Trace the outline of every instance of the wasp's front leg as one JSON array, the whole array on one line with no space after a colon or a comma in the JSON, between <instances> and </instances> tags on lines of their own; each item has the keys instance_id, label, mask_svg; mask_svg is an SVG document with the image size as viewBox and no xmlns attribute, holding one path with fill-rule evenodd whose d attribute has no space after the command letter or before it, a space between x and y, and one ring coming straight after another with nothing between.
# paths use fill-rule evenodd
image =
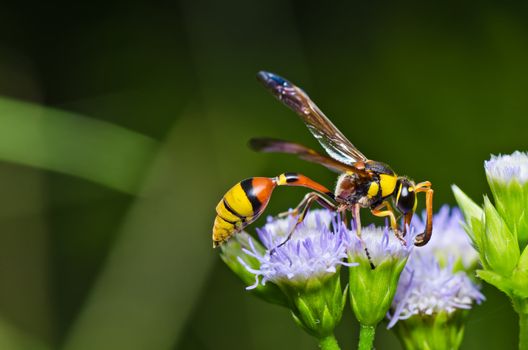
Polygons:
<instances>
[{"instance_id":1,"label":"wasp's front leg","mask_svg":"<svg viewBox=\"0 0 528 350\"><path fill-rule=\"evenodd\" d=\"M389 217L391 227L395 234L396 238L402 242L402 244L406 245L406 242L404 238L404 234L400 231L397 223L396 216L392 207L388 201L384 201L379 205L372 209L371 210L372 214L379 217ZM384 210L382 209L387 208Z\"/></svg>"},{"instance_id":2,"label":"wasp's front leg","mask_svg":"<svg viewBox=\"0 0 528 350\"><path fill-rule=\"evenodd\" d=\"M429 181L425 181L416 185L415 190L417 193L422 192L426 192L426 223L424 232L417 235L414 242L415 246L422 246L428 243L432 235L433 223L433 196L434 192Z\"/></svg>"}]
</instances>

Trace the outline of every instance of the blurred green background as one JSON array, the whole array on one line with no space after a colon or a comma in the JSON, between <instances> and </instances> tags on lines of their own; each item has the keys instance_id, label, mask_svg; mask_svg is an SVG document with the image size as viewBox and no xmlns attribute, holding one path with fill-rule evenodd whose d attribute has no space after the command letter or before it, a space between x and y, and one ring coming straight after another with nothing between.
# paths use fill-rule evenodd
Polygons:
<instances>
[{"instance_id":1,"label":"blurred green background","mask_svg":"<svg viewBox=\"0 0 528 350\"><path fill-rule=\"evenodd\" d=\"M337 176L321 167L285 155L253 154L245 145L251 136L271 136L298 141L315 148L319 147L299 119L255 82L256 71L263 69L281 74L305 89L332 120L367 157L389 163L398 173L435 184L435 206L454 202L449 185L456 183L477 200L487 189L482 163L492 153L526 150L528 116L528 7L526 2L450 1L440 3L363 1L338 2L327 8L316 2L292 1L226 1L186 0L178 2L52 2L5 2L0 5L0 313L0 349L316 349L315 341L296 328L287 311L252 298L222 263L210 243L215 204L229 187L247 176L274 176L285 171L299 171L331 187ZM517 321L505 297L486 285L483 290L489 300L470 313L463 349L515 349L517 342ZM294 205L303 197L304 189L277 189L267 213L271 215ZM358 328L348 307L336 334L345 349L355 348ZM376 341L378 349L400 349L395 337L381 326Z\"/></svg>"}]
</instances>

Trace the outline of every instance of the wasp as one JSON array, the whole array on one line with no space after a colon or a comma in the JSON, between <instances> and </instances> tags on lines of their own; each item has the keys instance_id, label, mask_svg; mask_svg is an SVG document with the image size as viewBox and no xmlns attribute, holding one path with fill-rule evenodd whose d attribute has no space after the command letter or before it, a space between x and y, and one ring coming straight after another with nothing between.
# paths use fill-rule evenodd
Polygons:
<instances>
[{"instance_id":1,"label":"wasp","mask_svg":"<svg viewBox=\"0 0 528 350\"><path fill-rule=\"evenodd\" d=\"M392 229L398 239L405 243L404 237L417 206L417 193L424 192L426 196L426 225L424 231L416 236L414 242L415 246L424 246L432 236L433 190L430 181L416 183L405 176L398 176L387 164L366 158L336 127L323 113L304 91L287 80L273 73L262 71L257 74L257 79L280 101L299 115L309 130L329 156L320 154L314 150L297 143L271 138L255 138L250 140L249 144L252 149L262 152L273 152L294 154L304 160L322 165L340 174L333 192L326 187L299 173L283 173L274 178L256 177L245 179L228 190L216 208L217 215L213 227L213 246L217 246L256 220L264 211L276 186L300 186L308 188L314 191L307 194L295 209L286 214L297 215L296 224L283 244L288 241L298 224L302 222L309 208L315 202L326 208L346 215L347 210L352 213L357 234L361 236L360 208L368 208L374 216L388 218ZM403 216L403 230L399 230L397 213L394 208Z\"/></svg>"}]
</instances>

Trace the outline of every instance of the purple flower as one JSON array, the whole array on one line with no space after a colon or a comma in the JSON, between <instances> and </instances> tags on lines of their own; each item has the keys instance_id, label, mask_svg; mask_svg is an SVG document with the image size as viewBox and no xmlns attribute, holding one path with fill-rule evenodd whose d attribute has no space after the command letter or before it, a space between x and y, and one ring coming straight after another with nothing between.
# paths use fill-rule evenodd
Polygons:
<instances>
[{"instance_id":1,"label":"purple flower","mask_svg":"<svg viewBox=\"0 0 528 350\"><path fill-rule=\"evenodd\" d=\"M463 227L464 218L460 210L456 207L451 208L447 205L443 205L433 219L433 235L427 245L418 249L419 253L425 255L435 255L441 264L449 260L457 261L461 259L464 268L469 269L475 266L478 261L478 253L473 247L470 240ZM417 232L422 232L425 226L426 212L424 211L421 219L415 215L411 223L411 228Z\"/></svg>"},{"instance_id":2,"label":"purple flower","mask_svg":"<svg viewBox=\"0 0 528 350\"><path fill-rule=\"evenodd\" d=\"M468 276L466 271L474 268L478 260L478 254L472 246L462 226L463 217L459 209L444 205L433 218L434 228L433 235L429 243L425 246L414 250L400 278L397 291L391 307L393 311L388 328L393 327L398 320L404 320L416 315L435 315L439 313L451 314L458 309L469 309L473 304L482 302L485 298L480 292L478 287ZM416 216L411 223L411 230L420 232L424 229L425 211L421 219ZM463 267L461 271L458 261L462 262Z\"/></svg>"},{"instance_id":3,"label":"purple flower","mask_svg":"<svg viewBox=\"0 0 528 350\"><path fill-rule=\"evenodd\" d=\"M370 257L370 261L376 266L387 260L391 259L399 261L403 261L408 257L414 246L413 241L416 235L413 231L405 237L406 245L403 244L388 227L378 227L371 225L362 228L361 234L361 238L357 235L355 231L350 231L347 236L347 246L350 255L360 259L362 257L367 258L365 248L367 248Z\"/></svg>"},{"instance_id":4,"label":"purple flower","mask_svg":"<svg viewBox=\"0 0 528 350\"><path fill-rule=\"evenodd\" d=\"M296 228L291 239L286 244L282 245L288 234L295 225L296 217L287 217L283 219L269 219L267 224L263 228L257 229L258 236L266 249L264 253L257 249L250 238L250 249L243 249L246 254L255 258L259 261L260 265L258 269L252 268L239 259L241 263L245 265L246 269L255 275L256 281L254 285L248 287L248 289L254 288L260 283L264 286L268 280L277 284L285 283L292 284L305 282L313 277L319 278L332 275L336 273L340 265L350 266L355 265L343 261L347 258L345 240L347 232L336 215L326 210L314 210L308 214L304 221Z\"/></svg>"},{"instance_id":5,"label":"purple flower","mask_svg":"<svg viewBox=\"0 0 528 350\"><path fill-rule=\"evenodd\" d=\"M453 265L452 261L442 268L434 256L418 254L413 254L410 258L406 267L401 275L397 291L392 305L393 313L390 317L388 328L393 327L398 320L404 320L416 315L432 315L442 312L452 313L458 309L470 309L473 303L480 304L485 298L478 288L463 271L453 272Z\"/></svg>"}]
</instances>

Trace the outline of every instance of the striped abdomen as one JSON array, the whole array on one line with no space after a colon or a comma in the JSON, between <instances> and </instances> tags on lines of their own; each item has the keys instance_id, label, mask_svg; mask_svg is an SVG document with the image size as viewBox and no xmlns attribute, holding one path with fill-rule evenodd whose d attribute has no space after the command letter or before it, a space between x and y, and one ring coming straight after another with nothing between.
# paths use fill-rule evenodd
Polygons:
<instances>
[{"instance_id":1,"label":"striped abdomen","mask_svg":"<svg viewBox=\"0 0 528 350\"><path fill-rule=\"evenodd\" d=\"M277 184L274 179L263 177L254 177L242 181L231 188L224 196L216 207L217 215L214 222L213 233L213 244L215 247L229 238L235 233L240 231L245 227L257 219L267 205L271 196L273 190Z\"/></svg>"},{"instance_id":2,"label":"striped abdomen","mask_svg":"<svg viewBox=\"0 0 528 350\"><path fill-rule=\"evenodd\" d=\"M301 174L295 173L285 173L273 178L259 177L255 177L243 180L231 188L217 205L216 210L217 215L214 222L212 237L213 239L213 246L215 247L229 239L232 235L240 231L253 222L260 216L267 206L273 191L277 186L300 186L309 188L332 197L333 193L323 186Z\"/></svg>"}]
</instances>

